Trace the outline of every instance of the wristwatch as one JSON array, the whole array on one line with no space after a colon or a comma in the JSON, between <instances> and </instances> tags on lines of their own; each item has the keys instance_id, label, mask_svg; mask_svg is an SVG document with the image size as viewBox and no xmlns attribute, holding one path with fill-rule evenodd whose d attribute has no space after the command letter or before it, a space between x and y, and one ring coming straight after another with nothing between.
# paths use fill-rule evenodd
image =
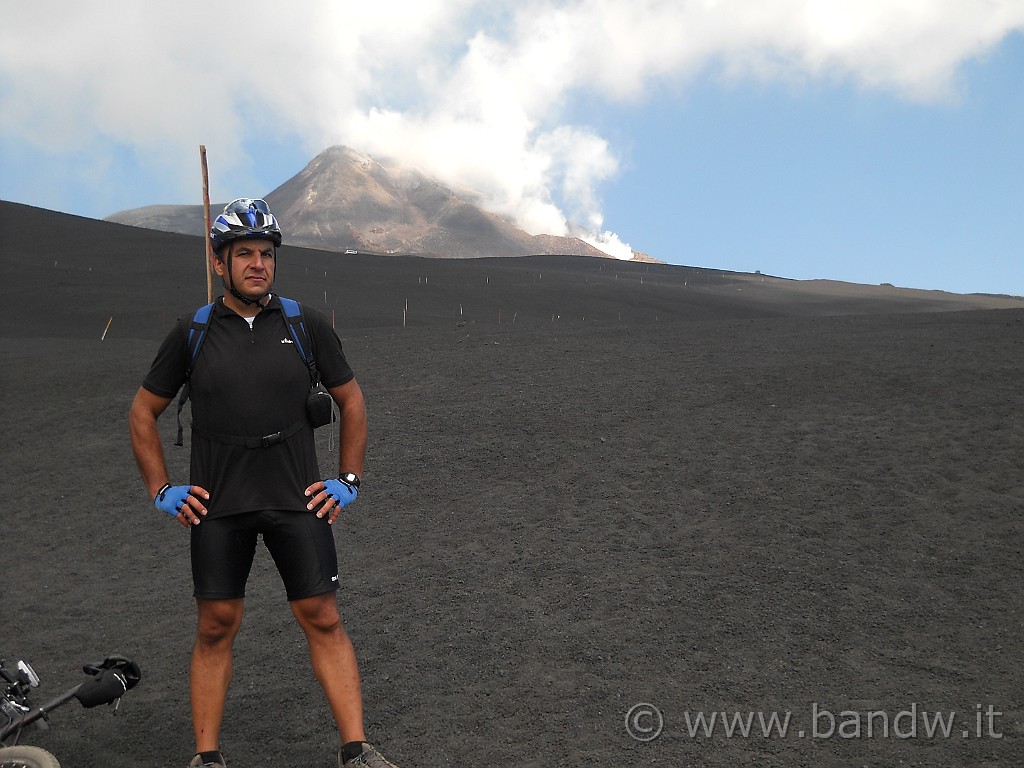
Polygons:
<instances>
[{"instance_id":1,"label":"wristwatch","mask_svg":"<svg viewBox=\"0 0 1024 768\"><path fill-rule=\"evenodd\" d=\"M358 475L351 473L345 473L340 475L339 480L357 489L360 487L360 479Z\"/></svg>"}]
</instances>

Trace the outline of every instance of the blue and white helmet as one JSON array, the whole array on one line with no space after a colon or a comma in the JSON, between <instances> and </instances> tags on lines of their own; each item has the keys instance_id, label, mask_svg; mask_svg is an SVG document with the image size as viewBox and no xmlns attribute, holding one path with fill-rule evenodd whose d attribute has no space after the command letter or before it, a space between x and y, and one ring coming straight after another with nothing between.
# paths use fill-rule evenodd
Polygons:
<instances>
[{"instance_id":1,"label":"blue and white helmet","mask_svg":"<svg viewBox=\"0 0 1024 768\"><path fill-rule=\"evenodd\" d=\"M210 236L213 250L218 253L226 245L234 240L248 238L259 238L271 240L275 246L280 246L282 241L281 230L267 203L261 199L239 198L227 204L211 225Z\"/></svg>"}]
</instances>

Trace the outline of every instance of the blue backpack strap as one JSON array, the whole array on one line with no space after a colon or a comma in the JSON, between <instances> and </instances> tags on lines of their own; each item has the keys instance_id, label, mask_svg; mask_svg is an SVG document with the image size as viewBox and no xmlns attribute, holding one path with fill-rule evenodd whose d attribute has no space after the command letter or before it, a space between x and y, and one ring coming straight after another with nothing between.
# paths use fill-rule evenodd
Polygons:
<instances>
[{"instance_id":1,"label":"blue backpack strap","mask_svg":"<svg viewBox=\"0 0 1024 768\"><path fill-rule=\"evenodd\" d=\"M212 303L199 308L194 314L190 326L187 339L188 351L188 362L187 375L190 376L193 367L207 333L214 304Z\"/></svg>"},{"instance_id":2,"label":"blue backpack strap","mask_svg":"<svg viewBox=\"0 0 1024 768\"><path fill-rule=\"evenodd\" d=\"M297 301L279 296L289 330L301 357L312 372L315 368L315 362L311 342L307 332L301 307Z\"/></svg>"},{"instance_id":3,"label":"blue backpack strap","mask_svg":"<svg viewBox=\"0 0 1024 768\"><path fill-rule=\"evenodd\" d=\"M174 444L178 446L183 446L183 427L181 421L181 414L185 402L190 398L190 379L193 368L207 334L214 304L210 303L196 310L191 321L187 338L187 356L186 379L179 397L177 412L177 437Z\"/></svg>"},{"instance_id":4,"label":"blue backpack strap","mask_svg":"<svg viewBox=\"0 0 1024 768\"><path fill-rule=\"evenodd\" d=\"M294 300L279 296L286 321L296 349L306 364L309 373L312 390L310 395L318 405L315 406L316 416L309 416L314 429L320 426L324 426L328 421L319 421L327 415L320 413L321 396L326 399L330 410L330 423L335 421L332 399L322 385L316 362L312 343L305 324L301 305ZM307 413L311 402L307 399Z\"/></svg>"}]
</instances>

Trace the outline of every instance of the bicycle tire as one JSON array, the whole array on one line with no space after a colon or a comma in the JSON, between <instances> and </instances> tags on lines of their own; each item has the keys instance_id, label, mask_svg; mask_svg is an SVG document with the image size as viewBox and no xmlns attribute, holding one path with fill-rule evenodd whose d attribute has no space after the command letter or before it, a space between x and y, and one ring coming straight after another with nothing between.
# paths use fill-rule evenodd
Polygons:
<instances>
[{"instance_id":1,"label":"bicycle tire","mask_svg":"<svg viewBox=\"0 0 1024 768\"><path fill-rule=\"evenodd\" d=\"M0 747L0 768L61 768L57 758L52 754L42 748L25 745L20 746Z\"/></svg>"}]
</instances>

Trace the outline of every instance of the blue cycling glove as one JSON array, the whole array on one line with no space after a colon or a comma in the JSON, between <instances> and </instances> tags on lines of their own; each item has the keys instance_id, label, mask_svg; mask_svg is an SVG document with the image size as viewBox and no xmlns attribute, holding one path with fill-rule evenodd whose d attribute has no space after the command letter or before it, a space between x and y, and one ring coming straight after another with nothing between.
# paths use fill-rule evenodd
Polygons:
<instances>
[{"instance_id":1,"label":"blue cycling glove","mask_svg":"<svg viewBox=\"0 0 1024 768\"><path fill-rule=\"evenodd\" d=\"M343 508L355 500L358 495L358 490L355 486L350 484L339 478L331 478L323 481L325 488L327 494L336 501L339 508Z\"/></svg>"},{"instance_id":2,"label":"blue cycling glove","mask_svg":"<svg viewBox=\"0 0 1024 768\"><path fill-rule=\"evenodd\" d=\"M190 495L191 487L186 485L180 486L172 486L168 483L163 486L158 492L154 500L156 507L172 517L176 517L181 510L185 503L186 498Z\"/></svg>"}]
</instances>

